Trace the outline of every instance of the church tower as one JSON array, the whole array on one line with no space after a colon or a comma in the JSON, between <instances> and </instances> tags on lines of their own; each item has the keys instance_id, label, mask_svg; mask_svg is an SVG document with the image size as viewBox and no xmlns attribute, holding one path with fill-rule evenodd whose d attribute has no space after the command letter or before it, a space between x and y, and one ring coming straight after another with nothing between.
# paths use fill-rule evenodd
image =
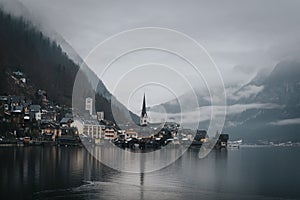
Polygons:
<instances>
[{"instance_id":1,"label":"church tower","mask_svg":"<svg viewBox=\"0 0 300 200\"><path fill-rule=\"evenodd\" d=\"M146 110L146 104L145 95L144 93L142 108L142 110L140 118L140 126L146 126L148 125L147 118L148 118Z\"/></svg>"}]
</instances>

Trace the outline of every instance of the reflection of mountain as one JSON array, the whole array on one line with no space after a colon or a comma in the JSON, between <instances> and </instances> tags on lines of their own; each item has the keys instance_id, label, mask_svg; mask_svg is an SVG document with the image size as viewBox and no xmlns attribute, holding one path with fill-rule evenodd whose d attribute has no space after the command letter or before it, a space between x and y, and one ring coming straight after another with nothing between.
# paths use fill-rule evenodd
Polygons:
<instances>
[{"instance_id":1,"label":"reflection of mountain","mask_svg":"<svg viewBox=\"0 0 300 200\"><path fill-rule=\"evenodd\" d=\"M300 133L299 135L300 122L300 63L293 61L285 61L277 64L272 72L268 75L260 73L251 81L231 94L229 88L227 91L227 113L224 131L230 133L232 139L244 138L246 141L271 140L300 141ZM200 109L200 113L211 112L208 108L210 104L208 92L197 92ZM180 110L178 101L174 100L160 105L169 113L176 113ZM190 93L189 93L179 98L182 103L181 105L189 105L189 97ZM194 108L190 108L191 111L196 109ZM160 108L157 106L153 108Z\"/></svg>"},{"instance_id":2,"label":"reflection of mountain","mask_svg":"<svg viewBox=\"0 0 300 200\"><path fill-rule=\"evenodd\" d=\"M36 89L42 89L47 91L48 98L60 104L71 106L72 98L73 84L80 66L70 59L66 53L62 51L61 47L47 37L28 22L22 18L18 18L5 13L0 8L0 84L0 95L8 94L15 95L22 95L33 98ZM84 104L84 95L91 95L93 89L91 85L92 82L97 83L97 87L95 87L97 92L95 105L97 110L104 111L106 119L113 120L113 116L111 111L112 107L111 104L112 96L108 91L105 86L96 76L92 71L86 68L85 72L86 74L81 81L82 87L86 89L82 97L82 107ZM19 70L25 74L32 88L30 91L25 90L12 82L9 78L9 73ZM112 105L119 114L126 112L128 113L127 109L117 101L115 101L117 105Z\"/></svg>"}]
</instances>

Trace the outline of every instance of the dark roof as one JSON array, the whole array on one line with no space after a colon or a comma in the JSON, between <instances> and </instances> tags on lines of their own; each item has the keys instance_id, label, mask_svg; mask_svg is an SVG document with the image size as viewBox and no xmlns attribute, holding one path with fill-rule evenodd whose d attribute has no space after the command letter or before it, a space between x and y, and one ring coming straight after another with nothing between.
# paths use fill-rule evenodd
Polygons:
<instances>
[{"instance_id":1,"label":"dark roof","mask_svg":"<svg viewBox=\"0 0 300 200\"><path fill-rule=\"evenodd\" d=\"M22 103L22 104L25 108L26 107L32 104L32 101L30 100L25 100L27 101Z\"/></svg>"},{"instance_id":2,"label":"dark roof","mask_svg":"<svg viewBox=\"0 0 300 200\"><path fill-rule=\"evenodd\" d=\"M8 100L7 96L0 96L0 101L7 101Z\"/></svg>"},{"instance_id":3,"label":"dark roof","mask_svg":"<svg viewBox=\"0 0 300 200\"><path fill-rule=\"evenodd\" d=\"M23 106L15 106L12 108L12 112L18 112L18 113L23 111Z\"/></svg>"},{"instance_id":4,"label":"dark roof","mask_svg":"<svg viewBox=\"0 0 300 200\"><path fill-rule=\"evenodd\" d=\"M30 105L30 107L29 108L31 112L39 112L41 110L41 106L39 105Z\"/></svg>"},{"instance_id":5,"label":"dark roof","mask_svg":"<svg viewBox=\"0 0 300 200\"><path fill-rule=\"evenodd\" d=\"M42 121L41 126L41 128L57 128L55 129L59 128L59 125L55 123L51 122Z\"/></svg>"},{"instance_id":6,"label":"dark roof","mask_svg":"<svg viewBox=\"0 0 300 200\"><path fill-rule=\"evenodd\" d=\"M73 114L71 113L66 113L65 116L67 118L73 118Z\"/></svg>"},{"instance_id":7,"label":"dark roof","mask_svg":"<svg viewBox=\"0 0 300 200\"><path fill-rule=\"evenodd\" d=\"M102 120L99 122L99 125L106 125L106 122Z\"/></svg>"},{"instance_id":8,"label":"dark roof","mask_svg":"<svg viewBox=\"0 0 300 200\"><path fill-rule=\"evenodd\" d=\"M22 101L24 101L25 97L23 96L19 96L11 95L13 96L9 96L9 103L18 103Z\"/></svg>"},{"instance_id":9,"label":"dark roof","mask_svg":"<svg viewBox=\"0 0 300 200\"><path fill-rule=\"evenodd\" d=\"M70 120L74 121L73 120L73 119L68 117L64 117L60 122L60 124L67 124L69 121Z\"/></svg>"}]
</instances>

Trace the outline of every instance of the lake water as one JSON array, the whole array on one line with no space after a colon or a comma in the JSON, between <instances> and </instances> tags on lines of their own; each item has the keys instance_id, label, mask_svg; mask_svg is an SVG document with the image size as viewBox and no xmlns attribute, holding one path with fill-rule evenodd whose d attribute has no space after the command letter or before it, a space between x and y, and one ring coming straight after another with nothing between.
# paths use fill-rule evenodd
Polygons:
<instances>
[{"instance_id":1,"label":"lake water","mask_svg":"<svg viewBox=\"0 0 300 200\"><path fill-rule=\"evenodd\" d=\"M0 199L122 199L250 199L300 199L300 147L243 147L239 149L230 149L222 151L212 151L205 159L198 159L198 149L189 149L179 160L167 167L151 173L140 174L119 172L103 165L92 157L84 148L76 147L0 147L0 155L1 159L0 168Z\"/></svg>"}]
</instances>

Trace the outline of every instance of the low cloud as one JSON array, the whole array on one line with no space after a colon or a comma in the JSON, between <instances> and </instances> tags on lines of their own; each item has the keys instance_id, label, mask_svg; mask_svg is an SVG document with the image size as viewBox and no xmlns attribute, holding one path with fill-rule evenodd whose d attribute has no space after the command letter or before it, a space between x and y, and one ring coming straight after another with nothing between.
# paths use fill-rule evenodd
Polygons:
<instances>
[{"instance_id":1,"label":"low cloud","mask_svg":"<svg viewBox=\"0 0 300 200\"><path fill-rule=\"evenodd\" d=\"M268 123L271 125L281 126L288 125L300 124L300 118L292 118L294 119L288 119L280 120L273 122Z\"/></svg>"},{"instance_id":2,"label":"low cloud","mask_svg":"<svg viewBox=\"0 0 300 200\"><path fill-rule=\"evenodd\" d=\"M243 88L242 89L242 90L236 92L229 95L228 94L228 98L233 100L237 100L245 98L249 98L250 97L255 96L259 93L264 89L264 86L249 85Z\"/></svg>"},{"instance_id":3,"label":"low cloud","mask_svg":"<svg viewBox=\"0 0 300 200\"><path fill-rule=\"evenodd\" d=\"M285 107L277 104L269 103L253 103L251 104L236 104L224 107L225 106L204 106L194 110L194 111L182 113L167 113L151 112L150 114L152 123L153 122L172 121L188 123L191 122L191 123L207 121L211 120L212 117L219 117L223 115L232 115L241 113L247 110L256 109L262 110L271 109L281 109ZM212 110L214 111L212 115Z\"/></svg>"}]
</instances>

